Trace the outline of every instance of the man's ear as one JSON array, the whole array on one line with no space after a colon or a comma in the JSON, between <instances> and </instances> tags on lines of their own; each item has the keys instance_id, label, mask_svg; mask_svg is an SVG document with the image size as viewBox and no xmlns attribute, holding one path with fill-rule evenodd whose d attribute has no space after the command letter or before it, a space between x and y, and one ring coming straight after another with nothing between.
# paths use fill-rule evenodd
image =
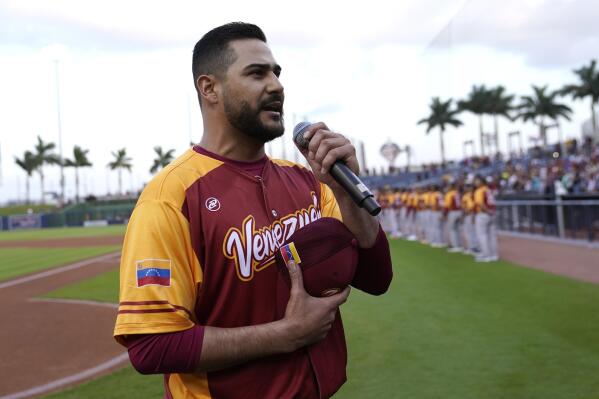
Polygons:
<instances>
[{"instance_id":1,"label":"man's ear","mask_svg":"<svg viewBox=\"0 0 599 399\"><path fill-rule=\"evenodd\" d=\"M196 81L196 87L199 96L202 102L206 104L211 104L213 105L219 103L219 95L217 87L216 77L213 75L200 75Z\"/></svg>"}]
</instances>

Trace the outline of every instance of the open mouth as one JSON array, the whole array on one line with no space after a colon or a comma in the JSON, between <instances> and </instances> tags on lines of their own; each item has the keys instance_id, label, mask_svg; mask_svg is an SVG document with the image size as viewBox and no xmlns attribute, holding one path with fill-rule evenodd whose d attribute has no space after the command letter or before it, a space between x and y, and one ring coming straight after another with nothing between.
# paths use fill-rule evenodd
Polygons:
<instances>
[{"instance_id":1,"label":"open mouth","mask_svg":"<svg viewBox=\"0 0 599 399\"><path fill-rule=\"evenodd\" d=\"M282 116L283 110L283 106L282 102L278 101L277 101L266 104L262 108L263 110L271 112L277 113Z\"/></svg>"}]
</instances>

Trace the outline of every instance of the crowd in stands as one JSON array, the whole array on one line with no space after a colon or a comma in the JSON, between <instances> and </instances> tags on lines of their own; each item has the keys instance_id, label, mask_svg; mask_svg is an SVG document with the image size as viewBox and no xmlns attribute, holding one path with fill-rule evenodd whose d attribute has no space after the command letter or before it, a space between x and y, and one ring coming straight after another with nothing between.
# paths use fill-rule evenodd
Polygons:
<instances>
[{"instance_id":1,"label":"crowd in stands","mask_svg":"<svg viewBox=\"0 0 599 399\"><path fill-rule=\"evenodd\" d=\"M599 192L599 146L587 146L578 151L566 152L565 156L546 158L536 158L528 157L525 162L507 161L505 167L498 176L501 183L500 188L501 193L507 194L511 193L524 192L552 195L579 194Z\"/></svg>"},{"instance_id":2,"label":"crowd in stands","mask_svg":"<svg viewBox=\"0 0 599 399\"><path fill-rule=\"evenodd\" d=\"M537 194L552 196L559 196L569 194L599 193L599 142L594 144L591 139L586 139L581 146L576 140L569 140L561 145L553 145L544 152L538 147L532 148L526 153L512 154L507 160L499 153L492 158L485 156L473 156L457 162L451 162L445 165L435 164L426 164L412 170L392 169L386 175L372 176L364 176L364 181L372 187L382 187L403 188L429 184L440 184L448 180L465 180L477 174L485 175L500 196L518 193Z\"/></svg>"}]
</instances>

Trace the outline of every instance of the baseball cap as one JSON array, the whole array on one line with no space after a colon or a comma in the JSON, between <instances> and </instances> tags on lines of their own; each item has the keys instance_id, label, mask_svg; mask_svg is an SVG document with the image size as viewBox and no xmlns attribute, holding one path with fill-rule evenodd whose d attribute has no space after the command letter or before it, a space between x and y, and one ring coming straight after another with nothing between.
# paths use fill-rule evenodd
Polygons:
<instances>
[{"instance_id":1,"label":"baseball cap","mask_svg":"<svg viewBox=\"0 0 599 399\"><path fill-rule=\"evenodd\" d=\"M354 277L358 260L358 246L356 238L342 222L333 218L325 217L312 222L300 229L290 236L275 254L278 271L277 292L277 309L284 311L289 298L291 284L286 262L292 258L302 271L304 287L308 294L318 297L332 295L342 290L350 284Z\"/></svg>"}]
</instances>

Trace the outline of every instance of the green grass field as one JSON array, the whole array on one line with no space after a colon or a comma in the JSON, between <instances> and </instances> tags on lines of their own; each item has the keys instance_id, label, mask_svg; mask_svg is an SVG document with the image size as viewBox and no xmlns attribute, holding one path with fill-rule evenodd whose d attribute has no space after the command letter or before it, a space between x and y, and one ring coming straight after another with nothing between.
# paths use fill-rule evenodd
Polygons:
<instances>
[{"instance_id":1,"label":"green grass field","mask_svg":"<svg viewBox=\"0 0 599 399\"><path fill-rule=\"evenodd\" d=\"M5 280L45 269L72 263L80 260L113 252L118 251L120 246L111 246L84 247L70 248L0 248L0 281Z\"/></svg>"},{"instance_id":2,"label":"green grass field","mask_svg":"<svg viewBox=\"0 0 599 399\"><path fill-rule=\"evenodd\" d=\"M83 299L104 302L119 303L119 270L115 269L101 274L93 278L60 288L44 295L42 297L51 298L74 299Z\"/></svg>"},{"instance_id":3,"label":"green grass field","mask_svg":"<svg viewBox=\"0 0 599 399\"><path fill-rule=\"evenodd\" d=\"M354 290L342 309L349 350L348 381L335 398L407 398L411 399L444 398L467 399L491 398L586 399L599 397L599 286L579 282L506 263L477 264L464 255L452 254L415 243L392 240L395 276L390 292L381 297L372 297ZM127 368L119 372L48 397L54 399L79 398L161 398L161 379L155 376L142 376ZM89 281L65 289L65 295L100 300L115 298L116 273L107 273ZM106 294L100 294L103 284Z\"/></svg>"},{"instance_id":4,"label":"green grass field","mask_svg":"<svg viewBox=\"0 0 599 399\"><path fill-rule=\"evenodd\" d=\"M107 236L113 236L124 235L126 230L126 225L109 225L111 226L99 227L72 227L52 228L5 231L0 231L0 240L35 240L59 238L82 237Z\"/></svg>"},{"instance_id":5,"label":"green grass field","mask_svg":"<svg viewBox=\"0 0 599 399\"><path fill-rule=\"evenodd\" d=\"M44 399L103 399L112 398L127 399L131 398L158 399L163 398L162 375L141 376L133 368L129 366L110 375L96 380L90 381L68 391L60 392L44 397Z\"/></svg>"}]
</instances>

